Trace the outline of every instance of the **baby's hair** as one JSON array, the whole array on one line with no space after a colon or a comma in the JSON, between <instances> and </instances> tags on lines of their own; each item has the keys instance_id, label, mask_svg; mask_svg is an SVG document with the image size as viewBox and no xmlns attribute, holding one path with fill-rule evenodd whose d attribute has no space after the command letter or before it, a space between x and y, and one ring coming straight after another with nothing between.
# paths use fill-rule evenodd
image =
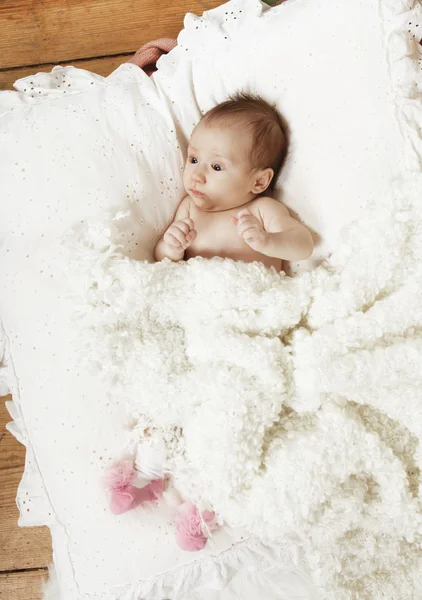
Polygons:
<instances>
[{"instance_id":1,"label":"baby's hair","mask_svg":"<svg viewBox=\"0 0 422 600\"><path fill-rule=\"evenodd\" d=\"M288 147L288 130L282 118L275 108L258 96L242 92L238 92L227 100L208 111L202 118L201 122L206 124L223 123L227 120L232 123L234 118L243 126L249 127L252 134L252 143L250 160L252 169L257 170L271 167L275 173L269 188L273 187L286 158Z\"/></svg>"}]
</instances>

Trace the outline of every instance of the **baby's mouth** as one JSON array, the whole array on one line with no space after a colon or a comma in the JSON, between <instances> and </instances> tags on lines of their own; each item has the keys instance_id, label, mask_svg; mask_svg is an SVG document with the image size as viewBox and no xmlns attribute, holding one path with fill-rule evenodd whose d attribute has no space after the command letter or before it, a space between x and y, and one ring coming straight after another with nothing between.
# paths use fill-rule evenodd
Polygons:
<instances>
[{"instance_id":1,"label":"baby's mouth","mask_svg":"<svg viewBox=\"0 0 422 600\"><path fill-rule=\"evenodd\" d=\"M204 198L205 196L206 195L201 192L198 192L200 191L193 189L188 190L196 197L199 198Z\"/></svg>"}]
</instances>

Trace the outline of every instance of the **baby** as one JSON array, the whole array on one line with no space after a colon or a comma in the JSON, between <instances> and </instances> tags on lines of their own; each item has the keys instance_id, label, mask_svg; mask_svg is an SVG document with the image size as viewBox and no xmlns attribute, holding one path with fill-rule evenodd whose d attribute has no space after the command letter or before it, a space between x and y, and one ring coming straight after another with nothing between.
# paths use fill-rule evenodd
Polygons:
<instances>
[{"instance_id":1,"label":"baby","mask_svg":"<svg viewBox=\"0 0 422 600\"><path fill-rule=\"evenodd\" d=\"M159 261L166 258L177 261L197 256L208 258L216 256L249 262L260 261L266 265L281 270L283 260L294 261L306 259L312 254L313 242L310 232L304 225L292 218L284 205L264 194L275 180L283 164L287 151L287 139L282 121L276 110L260 98L244 94L239 94L218 105L205 114L194 130L190 141L183 179L187 194L179 205L173 222L158 242L155 249L155 259Z\"/></svg>"}]
</instances>

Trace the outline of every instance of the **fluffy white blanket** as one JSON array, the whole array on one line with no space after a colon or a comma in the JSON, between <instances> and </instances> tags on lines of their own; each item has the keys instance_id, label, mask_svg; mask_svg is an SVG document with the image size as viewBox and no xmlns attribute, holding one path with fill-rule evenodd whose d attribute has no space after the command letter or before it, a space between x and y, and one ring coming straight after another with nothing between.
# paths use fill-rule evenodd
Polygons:
<instances>
[{"instance_id":1,"label":"fluffy white blanket","mask_svg":"<svg viewBox=\"0 0 422 600\"><path fill-rule=\"evenodd\" d=\"M78 278L73 273L72 284L81 298L77 319L87 330L88 353L112 380L112 392L125 397L136 420L135 437L141 444L144 427L157 427L154 437L164 440L168 466L187 495L201 506L210 505L230 526L241 526L263 539L284 542L306 560L325 599L413 599L422 573L422 447L422 303L420 298L422 279L422 178L414 178L396 185L389 196L364 210L361 218L347 229L336 253L316 271L290 278L257 264L246 264L220 259L199 259L174 264L168 261L152 265L131 260L113 241L125 226L125 215L118 215L108 226L92 225L81 234L77 251L73 250ZM81 253L86 269L80 269Z\"/></svg>"}]
</instances>

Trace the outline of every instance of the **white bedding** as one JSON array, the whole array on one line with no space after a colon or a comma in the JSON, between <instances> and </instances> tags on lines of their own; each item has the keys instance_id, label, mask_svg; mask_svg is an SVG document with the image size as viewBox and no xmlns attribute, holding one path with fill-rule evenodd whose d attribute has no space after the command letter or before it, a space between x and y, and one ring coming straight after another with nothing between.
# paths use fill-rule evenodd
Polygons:
<instances>
[{"instance_id":1,"label":"white bedding","mask_svg":"<svg viewBox=\"0 0 422 600\"><path fill-rule=\"evenodd\" d=\"M1 379L13 392L11 431L28 446L25 473L17 494L21 526L48 524L52 530L55 564L60 584L60 600L147 600L246 597L241 587L257 597L291 598L294 588L299 597L312 598L312 588L286 559L279 545L263 545L252 538L242 544L243 531L224 529L211 540L205 551L194 556L178 551L171 533L166 530L167 515L137 510L117 518L109 513L107 499L98 479L104 467L127 450L132 426L124 399L109 395L105 380L93 374L74 352L74 305L57 267L63 235L78 223L104 219L104 213L131 210L134 216L122 240L131 258L151 259L154 242L170 221L182 193L180 176L187 137L202 112L240 86L276 100L292 127L292 151L277 194L313 228L319 242L312 266L336 247L335 273L358 244L339 232L369 201L413 198L418 192L421 161L420 57L412 33L420 23L420 3L409 0L290 0L271 10L254 0L238 0L200 17L188 16L176 50L160 60L159 71L149 80L135 65L124 65L106 79L70 66L17 81L16 92L0 93L0 313L4 329ZM399 285L402 253L389 243L405 226L399 223L397 232L392 220L386 229L385 246L374 249L373 224L361 232L360 268L350 266L348 279L319 270L308 317L316 334L295 339L296 375L294 385L304 405L318 410L314 389L363 402L362 387L345 386L343 372L358 373L372 381L358 352L342 357L341 350L324 344L338 326L338 337L357 347L368 342L357 327L362 300ZM415 431L419 396L411 392L409 376L408 403L415 405L408 431ZM398 454L404 446L420 460L405 434L397 439ZM392 179L407 180L411 192L390 186ZM332 581L330 564L325 572L313 574L318 581ZM398 270L393 273L381 250L390 252ZM379 333L394 324L379 314ZM234 517L221 500L219 509L229 521ZM393 474L400 472L400 463L389 457ZM390 416L409 420L409 410ZM410 514L410 503L400 498L405 514ZM368 306L364 305L362 322L368 322ZM388 405L395 403L390 383ZM342 370L328 368L333 360Z\"/></svg>"},{"instance_id":2,"label":"white bedding","mask_svg":"<svg viewBox=\"0 0 422 600\"><path fill-rule=\"evenodd\" d=\"M345 233L345 247L333 255L329 265L291 279L258 263L249 265L221 259L193 259L185 263L164 262L153 265L125 258L121 248L115 248L107 226L96 225L84 232L70 255L78 271L70 273L77 310L75 327L85 334L75 340L75 348L100 369L110 386L111 394L127 401L135 418L134 439L139 436L142 448L151 444L167 451L167 468L184 494L205 509L212 507L229 526L241 527L267 542L282 543L294 558L302 554L324 599L391 597L411 600L422 573L421 449L422 433L422 403L420 392L422 365L422 305L419 298L422 281L422 176L410 184L394 186L390 195L377 199ZM142 435L145 427L156 427L151 437ZM324 303L319 295L325 289Z\"/></svg>"}]
</instances>

